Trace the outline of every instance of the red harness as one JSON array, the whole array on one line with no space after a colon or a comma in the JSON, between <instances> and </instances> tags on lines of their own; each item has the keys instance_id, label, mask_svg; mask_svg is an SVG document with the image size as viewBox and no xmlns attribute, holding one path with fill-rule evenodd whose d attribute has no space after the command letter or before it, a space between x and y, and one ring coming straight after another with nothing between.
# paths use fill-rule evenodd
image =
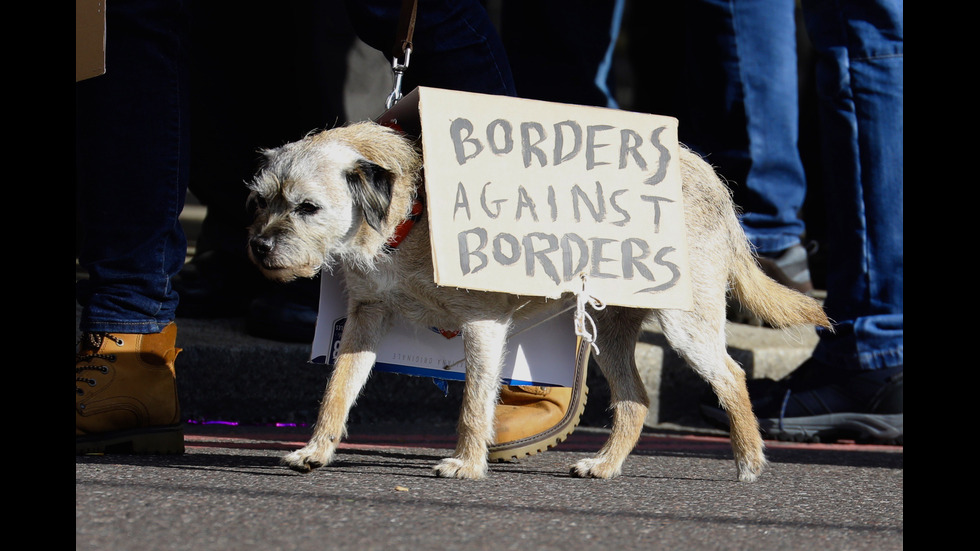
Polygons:
<instances>
[{"instance_id":1,"label":"red harness","mask_svg":"<svg viewBox=\"0 0 980 551\"><path fill-rule=\"evenodd\" d=\"M416 222L420 219L424 209L424 205L420 199L416 198L413 203L410 215L396 227L394 235L387 241L386 246L389 251L396 249L407 236ZM400 125L395 121L389 121L382 124L400 133L405 134Z\"/></svg>"},{"instance_id":2,"label":"red harness","mask_svg":"<svg viewBox=\"0 0 980 551\"><path fill-rule=\"evenodd\" d=\"M416 197L413 203L410 215L396 227L394 235L386 242L387 248L391 250L396 249L406 237L415 224L422 216L424 208L422 201Z\"/></svg>"}]
</instances>

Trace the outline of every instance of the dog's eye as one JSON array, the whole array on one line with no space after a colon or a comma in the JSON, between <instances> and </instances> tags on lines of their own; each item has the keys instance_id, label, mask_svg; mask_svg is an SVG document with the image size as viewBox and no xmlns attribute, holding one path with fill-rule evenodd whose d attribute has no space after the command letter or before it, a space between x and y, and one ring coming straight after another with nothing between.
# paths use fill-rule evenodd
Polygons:
<instances>
[{"instance_id":1,"label":"dog's eye","mask_svg":"<svg viewBox=\"0 0 980 551\"><path fill-rule=\"evenodd\" d=\"M267 203L264 197L260 196L262 195L254 194L253 199L255 208L262 210L267 207Z\"/></svg>"},{"instance_id":2,"label":"dog's eye","mask_svg":"<svg viewBox=\"0 0 980 551\"><path fill-rule=\"evenodd\" d=\"M319 211L320 207L313 203L309 202L303 202L298 205L294 210L298 215L307 216L315 214Z\"/></svg>"}]
</instances>

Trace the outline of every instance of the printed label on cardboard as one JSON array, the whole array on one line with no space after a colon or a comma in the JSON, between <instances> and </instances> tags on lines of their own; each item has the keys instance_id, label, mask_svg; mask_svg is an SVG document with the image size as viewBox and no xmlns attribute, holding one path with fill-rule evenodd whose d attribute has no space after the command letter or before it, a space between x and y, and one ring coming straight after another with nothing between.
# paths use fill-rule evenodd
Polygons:
<instances>
[{"instance_id":1,"label":"printed label on cardboard","mask_svg":"<svg viewBox=\"0 0 980 551\"><path fill-rule=\"evenodd\" d=\"M578 341L574 333L571 311L554 318L529 321L516 329L509 342L501 377L504 384L524 385L572 386ZM428 329L416 327L398 318L378 349L375 370L452 380L462 380L466 377L462 336L433 327ZM312 350L312 362L333 365L336 359L346 317L346 307L342 277L323 272L316 330Z\"/></svg>"}]
</instances>

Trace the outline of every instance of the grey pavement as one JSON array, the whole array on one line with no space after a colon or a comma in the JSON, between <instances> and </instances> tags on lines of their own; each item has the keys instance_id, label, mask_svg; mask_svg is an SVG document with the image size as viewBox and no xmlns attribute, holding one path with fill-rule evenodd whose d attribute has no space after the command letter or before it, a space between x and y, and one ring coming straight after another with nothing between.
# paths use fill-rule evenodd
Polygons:
<instances>
[{"instance_id":1,"label":"grey pavement","mask_svg":"<svg viewBox=\"0 0 980 551\"><path fill-rule=\"evenodd\" d=\"M768 452L771 468L755 483L737 483L728 443L719 437L645 434L620 477L610 480L574 479L567 474L569 465L597 449L606 433L598 429L580 429L558 448L515 463L493 464L485 481L444 480L431 475L431 465L451 452L452 435L427 425L386 426L382 432L352 430L349 442L342 445L334 464L304 475L279 466L279 457L302 443L310 431L304 428L242 427L191 425L187 437L187 453L179 456L86 456L76 458L76 550L500 550L678 549L683 550L894 550L903 548L903 452L890 446L772 444Z\"/></svg>"}]
</instances>

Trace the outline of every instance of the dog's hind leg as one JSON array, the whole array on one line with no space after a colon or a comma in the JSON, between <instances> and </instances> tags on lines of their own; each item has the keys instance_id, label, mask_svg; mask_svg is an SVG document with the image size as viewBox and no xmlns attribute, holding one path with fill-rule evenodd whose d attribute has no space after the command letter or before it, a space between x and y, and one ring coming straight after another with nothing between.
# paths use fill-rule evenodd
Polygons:
<instances>
[{"instance_id":1,"label":"dog's hind leg","mask_svg":"<svg viewBox=\"0 0 980 551\"><path fill-rule=\"evenodd\" d=\"M312 437L306 446L285 456L282 462L293 470L307 472L330 463L342 437L346 436L346 425L349 412L365 384L375 363L377 346L387 329L387 314L382 306L376 303L359 305L349 313L341 340L339 353L331 376L325 391Z\"/></svg>"},{"instance_id":2,"label":"dog's hind leg","mask_svg":"<svg viewBox=\"0 0 980 551\"><path fill-rule=\"evenodd\" d=\"M766 466L764 447L757 420L753 412L746 385L744 371L727 353L724 312L721 308L703 314L674 310L659 310L658 314L664 333L674 350L705 380L709 383L729 417L731 441L739 480L749 482L756 480Z\"/></svg>"},{"instance_id":3,"label":"dog's hind leg","mask_svg":"<svg viewBox=\"0 0 980 551\"><path fill-rule=\"evenodd\" d=\"M493 427L495 408L499 393L501 371L509 324L494 320L483 320L465 323L462 329L466 362L466 374L462 404L457 429L458 436L457 445L453 456L442 460L433 469L438 476L452 478L480 479L486 476L488 468L488 448L494 437Z\"/></svg>"},{"instance_id":4,"label":"dog's hind leg","mask_svg":"<svg viewBox=\"0 0 980 551\"><path fill-rule=\"evenodd\" d=\"M609 438L595 457L581 460L571 468L571 474L580 477L611 478L621 474L622 465L638 441L648 412L649 398L636 367L635 356L635 346L643 320L649 312L644 310L614 307L609 307L594 313L597 331L596 342L601 352L594 356L610 387L613 424Z\"/></svg>"}]
</instances>

